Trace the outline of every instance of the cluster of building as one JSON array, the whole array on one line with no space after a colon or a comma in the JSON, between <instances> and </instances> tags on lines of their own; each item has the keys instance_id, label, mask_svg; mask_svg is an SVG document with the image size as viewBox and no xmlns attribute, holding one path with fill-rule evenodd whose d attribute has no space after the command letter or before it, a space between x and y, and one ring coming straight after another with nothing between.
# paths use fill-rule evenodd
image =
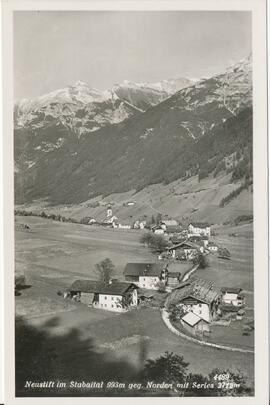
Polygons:
<instances>
[{"instance_id":1,"label":"cluster of building","mask_svg":"<svg viewBox=\"0 0 270 405\"><path fill-rule=\"evenodd\" d=\"M144 220L140 219L131 221L132 220L124 220L118 219L120 218L113 214L112 207L108 204L106 211L106 217L101 219L102 220L98 220L92 217L84 217L83 221L85 224L92 225L96 225L107 226L116 229L116 228L123 229L144 229L146 226L146 220ZM127 202L123 205L128 207L132 206L136 203L134 202Z\"/></svg>"},{"instance_id":2,"label":"cluster of building","mask_svg":"<svg viewBox=\"0 0 270 405\"><path fill-rule=\"evenodd\" d=\"M159 291L162 284L165 290L171 293L168 299L167 306L171 308L173 306L180 314L179 320L186 329L194 334L203 333L209 330L210 324L225 311L238 312L244 305L244 298L241 288L229 287L222 287L219 291L215 289L212 282L196 278L191 278L184 282L182 281L183 277L192 267L186 263L181 264L177 271L168 263L164 265L157 263L127 263L124 270L124 281L113 279L107 284L103 284L95 280L77 280L65 291L65 297L69 297L90 307L116 312L125 312L136 307L146 300L154 297L146 291Z\"/></svg>"},{"instance_id":3,"label":"cluster of building","mask_svg":"<svg viewBox=\"0 0 270 405\"><path fill-rule=\"evenodd\" d=\"M193 334L203 333L209 330L210 324L225 311L237 312L244 306L244 298L240 288L222 287L218 292L214 287L212 282L196 278L190 278L185 282L183 276L188 272L193 270L191 261L199 253L217 252L221 249L213 242L209 240L211 233L211 227L209 223L192 222L185 228L173 219L161 220L159 224L153 225L150 229L155 235L163 235L170 243L163 253L159 255L158 259L168 259L163 262L155 263L127 263L123 271L124 281L114 279L105 285L93 280L76 280L64 294L91 307L117 312L123 312L136 307L146 299L150 299L153 295L147 294L146 290L158 291L166 291L171 293L168 302L177 310L179 322ZM107 206L107 217L101 222L102 226L106 224L114 228L131 229L145 229L146 221L137 220L132 225L124 222L120 222L117 216L113 215L112 208ZM89 220L89 224L97 223L93 218ZM126 206L134 205L129 202Z\"/></svg>"},{"instance_id":4,"label":"cluster of building","mask_svg":"<svg viewBox=\"0 0 270 405\"><path fill-rule=\"evenodd\" d=\"M241 288L227 287L222 287L219 291L215 289L212 282L195 278L184 282L173 291L170 297L170 305L173 305L178 311L179 315L178 319L187 330L194 335L210 331L209 330L211 322L215 321L224 312L240 312L244 305L244 298Z\"/></svg>"},{"instance_id":5,"label":"cluster of building","mask_svg":"<svg viewBox=\"0 0 270 405\"><path fill-rule=\"evenodd\" d=\"M124 270L124 275L125 281L120 281L116 279L112 279L108 284L104 285L95 280L76 280L65 292L64 297L68 297L94 308L100 308L112 311L121 312L125 312L131 307L135 307L140 303L140 298L145 296L144 290L158 290L163 286L168 292L180 284L181 275L180 271L170 271L168 264L152 263L127 263ZM192 268L190 265L184 264L181 267L182 272Z\"/></svg>"}]
</instances>

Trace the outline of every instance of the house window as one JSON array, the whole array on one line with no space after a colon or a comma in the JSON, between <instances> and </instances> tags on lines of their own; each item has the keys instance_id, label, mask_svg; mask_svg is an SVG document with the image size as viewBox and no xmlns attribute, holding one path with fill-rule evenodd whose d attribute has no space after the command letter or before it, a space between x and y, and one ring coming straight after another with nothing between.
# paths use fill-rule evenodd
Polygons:
<instances>
[{"instance_id":1,"label":"house window","mask_svg":"<svg viewBox=\"0 0 270 405\"><path fill-rule=\"evenodd\" d=\"M114 308L114 305L111 305L112 308Z\"/></svg>"},{"instance_id":2,"label":"house window","mask_svg":"<svg viewBox=\"0 0 270 405\"><path fill-rule=\"evenodd\" d=\"M199 314L202 314L202 311L200 309Z\"/></svg>"},{"instance_id":3,"label":"house window","mask_svg":"<svg viewBox=\"0 0 270 405\"><path fill-rule=\"evenodd\" d=\"M107 296L105 296L104 299L107 300Z\"/></svg>"},{"instance_id":4,"label":"house window","mask_svg":"<svg viewBox=\"0 0 270 405\"><path fill-rule=\"evenodd\" d=\"M202 304L199 304L199 307L202 307Z\"/></svg>"},{"instance_id":5,"label":"house window","mask_svg":"<svg viewBox=\"0 0 270 405\"><path fill-rule=\"evenodd\" d=\"M104 304L105 307L107 307L107 304Z\"/></svg>"}]
</instances>

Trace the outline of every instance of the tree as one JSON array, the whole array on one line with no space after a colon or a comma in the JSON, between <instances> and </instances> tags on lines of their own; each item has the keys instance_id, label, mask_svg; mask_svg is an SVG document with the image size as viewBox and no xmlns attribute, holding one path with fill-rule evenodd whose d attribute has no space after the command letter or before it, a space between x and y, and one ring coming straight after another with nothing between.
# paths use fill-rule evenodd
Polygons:
<instances>
[{"instance_id":1,"label":"tree","mask_svg":"<svg viewBox=\"0 0 270 405\"><path fill-rule=\"evenodd\" d=\"M144 244L145 246L145 243L148 247L153 243L154 237L153 233L149 232L145 233L140 237L140 243Z\"/></svg>"},{"instance_id":2,"label":"tree","mask_svg":"<svg viewBox=\"0 0 270 405\"><path fill-rule=\"evenodd\" d=\"M160 281L156 283L156 287L158 288L158 292L163 293L167 292L166 291L166 287L164 283L165 282Z\"/></svg>"},{"instance_id":3,"label":"tree","mask_svg":"<svg viewBox=\"0 0 270 405\"><path fill-rule=\"evenodd\" d=\"M162 220L162 214L160 213L158 213L156 217L156 224L159 224Z\"/></svg>"},{"instance_id":4,"label":"tree","mask_svg":"<svg viewBox=\"0 0 270 405\"><path fill-rule=\"evenodd\" d=\"M154 235L153 241L151 243L151 245L150 245L153 250L159 253L163 252L166 248L167 246L168 248L168 243L166 239L165 239L163 235Z\"/></svg>"},{"instance_id":5,"label":"tree","mask_svg":"<svg viewBox=\"0 0 270 405\"><path fill-rule=\"evenodd\" d=\"M115 269L115 267L111 260L108 258L105 259L95 265L97 274L99 279L99 281L102 285L106 285L109 284L109 280L110 281Z\"/></svg>"},{"instance_id":6,"label":"tree","mask_svg":"<svg viewBox=\"0 0 270 405\"><path fill-rule=\"evenodd\" d=\"M199 265L199 268L203 269L210 266L208 258L204 254L200 252L195 256L193 260L193 264L198 265Z\"/></svg>"},{"instance_id":7,"label":"tree","mask_svg":"<svg viewBox=\"0 0 270 405\"><path fill-rule=\"evenodd\" d=\"M151 359L146 361L143 371L143 377L149 381L153 380L153 381L157 382L174 383L176 384L185 380L187 375L187 370L189 363L185 362L183 357L166 351L165 354L154 360Z\"/></svg>"}]
</instances>

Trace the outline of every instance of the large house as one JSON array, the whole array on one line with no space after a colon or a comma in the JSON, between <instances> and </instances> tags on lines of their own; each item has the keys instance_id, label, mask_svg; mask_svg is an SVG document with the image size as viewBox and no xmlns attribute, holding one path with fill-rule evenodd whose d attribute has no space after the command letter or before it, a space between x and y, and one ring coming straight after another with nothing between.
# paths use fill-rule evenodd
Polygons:
<instances>
[{"instance_id":1,"label":"large house","mask_svg":"<svg viewBox=\"0 0 270 405\"><path fill-rule=\"evenodd\" d=\"M69 292L70 296L80 302L92 307L117 312L125 312L131 307L136 307L138 303L137 292L138 287L132 283L122 282L115 280L110 281L108 284L104 285L97 281L93 280L77 280L69 287Z\"/></svg>"},{"instance_id":2,"label":"large house","mask_svg":"<svg viewBox=\"0 0 270 405\"><path fill-rule=\"evenodd\" d=\"M202 319L207 322L211 322L215 318L219 303L219 296L218 292L213 289L213 283L205 280L197 279L193 279L173 291L171 297L170 301L177 307L182 309L184 313L192 312Z\"/></svg>"},{"instance_id":3,"label":"large house","mask_svg":"<svg viewBox=\"0 0 270 405\"><path fill-rule=\"evenodd\" d=\"M158 289L158 283L163 282L166 286L168 276L168 272L167 265L156 263L127 263L125 267L124 272L125 280L133 283L137 285L138 287L148 289Z\"/></svg>"},{"instance_id":4,"label":"large house","mask_svg":"<svg viewBox=\"0 0 270 405\"><path fill-rule=\"evenodd\" d=\"M184 259L189 260L195 257L199 252L203 252L203 246L200 246L194 242L184 241L177 244L167 248L167 252L173 257L171 258L180 258Z\"/></svg>"},{"instance_id":5,"label":"large house","mask_svg":"<svg viewBox=\"0 0 270 405\"><path fill-rule=\"evenodd\" d=\"M189 224L188 227L189 234L194 235L199 235L210 236L211 234L211 228L209 224L208 223L198 222L193 222Z\"/></svg>"}]
</instances>

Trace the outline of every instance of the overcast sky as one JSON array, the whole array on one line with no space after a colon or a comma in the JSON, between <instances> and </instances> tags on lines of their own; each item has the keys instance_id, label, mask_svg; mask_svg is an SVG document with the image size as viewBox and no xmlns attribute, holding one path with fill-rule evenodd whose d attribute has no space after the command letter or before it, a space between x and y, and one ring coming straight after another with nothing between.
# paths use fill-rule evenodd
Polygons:
<instances>
[{"instance_id":1,"label":"overcast sky","mask_svg":"<svg viewBox=\"0 0 270 405\"><path fill-rule=\"evenodd\" d=\"M23 11L14 13L14 75L15 99L34 97L82 80L99 89L106 89L125 80L155 82L163 79L183 77L198 78L220 72L228 65L248 55L251 50L251 14L247 12L224 12L144 11L98 12L46 11L34 12Z\"/></svg>"}]
</instances>

